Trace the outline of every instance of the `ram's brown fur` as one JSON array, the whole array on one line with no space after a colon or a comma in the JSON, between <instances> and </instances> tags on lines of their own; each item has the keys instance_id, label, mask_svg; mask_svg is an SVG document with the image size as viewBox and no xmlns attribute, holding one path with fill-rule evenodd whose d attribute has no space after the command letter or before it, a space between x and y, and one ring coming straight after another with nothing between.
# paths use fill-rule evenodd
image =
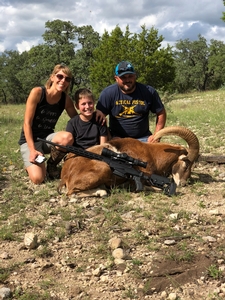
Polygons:
<instances>
[{"instance_id":1,"label":"ram's brown fur","mask_svg":"<svg viewBox=\"0 0 225 300\"><path fill-rule=\"evenodd\" d=\"M185 128L179 127L169 127L161 131L162 132L155 136L158 138L164 135L170 135L172 134L180 136L186 140L188 140L189 147L188 149L182 146L162 143L144 143L132 138L115 139L103 145L94 146L86 150L99 154L101 154L103 147L105 147L117 152L125 153L134 158L147 162L147 166L146 169L139 167L139 169L150 175L155 174L166 176L172 175L177 185L184 185L189 177L190 177L192 164L197 159L199 151L199 145L197 137L192 132ZM67 189L67 195L97 188L101 185L112 187L122 183L124 179L114 175L113 174L110 168L105 162L93 160L72 154L69 154L63 165L61 175L61 180L59 186L59 192L64 185Z\"/></svg>"}]
</instances>

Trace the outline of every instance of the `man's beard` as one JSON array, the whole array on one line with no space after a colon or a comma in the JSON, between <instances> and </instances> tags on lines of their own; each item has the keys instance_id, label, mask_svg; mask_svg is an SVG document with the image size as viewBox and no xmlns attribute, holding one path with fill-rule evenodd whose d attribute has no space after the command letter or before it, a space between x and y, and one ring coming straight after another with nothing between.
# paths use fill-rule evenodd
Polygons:
<instances>
[{"instance_id":1,"label":"man's beard","mask_svg":"<svg viewBox=\"0 0 225 300\"><path fill-rule=\"evenodd\" d=\"M136 83L135 85L135 83L133 84L132 85L128 87L129 86L125 85L120 86L121 90L127 93L128 92L133 92L133 91L135 88Z\"/></svg>"}]
</instances>

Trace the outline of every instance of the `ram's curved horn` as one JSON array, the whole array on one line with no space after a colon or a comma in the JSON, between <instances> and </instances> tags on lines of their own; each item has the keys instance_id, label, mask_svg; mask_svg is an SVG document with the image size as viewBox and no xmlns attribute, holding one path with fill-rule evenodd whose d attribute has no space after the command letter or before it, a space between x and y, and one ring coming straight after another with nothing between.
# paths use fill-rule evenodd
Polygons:
<instances>
[{"instance_id":1,"label":"ram's curved horn","mask_svg":"<svg viewBox=\"0 0 225 300\"><path fill-rule=\"evenodd\" d=\"M198 159L199 154L199 150L200 146L199 145L199 141L196 135L190 130L184 127L178 126L169 126L171 127L166 127L157 132L154 136L154 140L156 140L162 137L167 135L171 135L178 136L185 140L188 145L188 158L192 163Z\"/></svg>"}]
</instances>

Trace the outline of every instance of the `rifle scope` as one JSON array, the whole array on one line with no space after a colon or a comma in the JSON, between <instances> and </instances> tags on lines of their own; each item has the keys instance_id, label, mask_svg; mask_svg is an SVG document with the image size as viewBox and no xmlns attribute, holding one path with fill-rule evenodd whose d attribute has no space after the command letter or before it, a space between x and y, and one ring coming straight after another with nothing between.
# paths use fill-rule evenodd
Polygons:
<instances>
[{"instance_id":1,"label":"rifle scope","mask_svg":"<svg viewBox=\"0 0 225 300\"><path fill-rule=\"evenodd\" d=\"M139 166L145 168L146 168L147 164L147 162L142 162L144 161L139 160L127 155L126 153L118 153L111 150L107 148L103 148L102 152L101 154L106 157L108 157L115 160L119 160L124 162L128 162L132 164L132 165Z\"/></svg>"}]
</instances>

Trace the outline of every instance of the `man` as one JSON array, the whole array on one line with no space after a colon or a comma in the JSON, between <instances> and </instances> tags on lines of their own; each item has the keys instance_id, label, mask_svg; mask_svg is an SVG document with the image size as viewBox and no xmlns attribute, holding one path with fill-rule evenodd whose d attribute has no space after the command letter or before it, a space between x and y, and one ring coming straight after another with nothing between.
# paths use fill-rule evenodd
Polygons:
<instances>
[{"instance_id":1,"label":"man","mask_svg":"<svg viewBox=\"0 0 225 300\"><path fill-rule=\"evenodd\" d=\"M163 104L156 90L149 85L145 85L136 81L137 77L134 67L129 61L122 61L115 67L115 77L116 83L105 88L101 93L96 108L104 113L106 117L109 114L109 128L112 138L119 137L131 137L146 142L153 142L154 134L165 126L166 120L166 112ZM149 128L149 113L151 112L156 115L156 125L153 135Z\"/></svg>"}]
</instances>

